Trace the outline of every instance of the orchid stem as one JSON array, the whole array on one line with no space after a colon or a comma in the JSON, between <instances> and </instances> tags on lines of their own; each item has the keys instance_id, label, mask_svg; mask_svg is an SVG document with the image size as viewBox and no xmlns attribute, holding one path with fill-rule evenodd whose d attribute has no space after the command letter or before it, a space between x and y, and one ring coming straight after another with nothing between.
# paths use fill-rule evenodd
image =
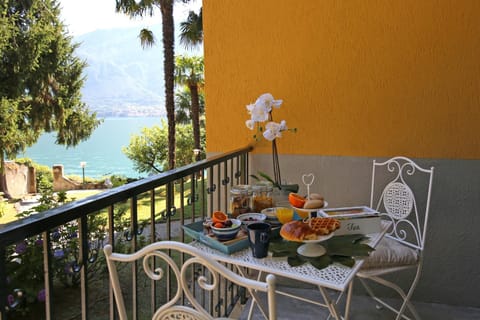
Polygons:
<instances>
[{"instance_id":1,"label":"orchid stem","mask_svg":"<svg viewBox=\"0 0 480 320\"><path fill-rule=\"evenodd\" d=\"M278 152L276 143L276 139L272 141L272 150L273 162L273 166L274 178L275 182L280 190L281 190L281 177L279 161Z\"/></svg>"}]
</instances>

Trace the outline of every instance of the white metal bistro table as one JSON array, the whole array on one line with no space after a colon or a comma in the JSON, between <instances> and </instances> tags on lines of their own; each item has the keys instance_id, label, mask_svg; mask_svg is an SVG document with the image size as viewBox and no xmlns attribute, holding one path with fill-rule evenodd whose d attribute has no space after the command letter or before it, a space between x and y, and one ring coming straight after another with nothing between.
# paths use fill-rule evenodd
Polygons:
<instances>
[{"instance_id":1,"label":"white metal bistro table","mask_svg":"<svg viewBox=\"0 0 480 320\"><path fill-rule=\"evenodd\" d=\"M291 267L288 263L286 257L268 257L259 259L252 256L251 249L247 248L231 254L226 254L210 247L198 241L193 241L190 245L212 256L215 260L234 265L243 276L246 276L246 270L250 269L260 271L258 277L262 277L262 273L273 274L287 278L296 280L315 285L318 287L324 301L322 302L310 300L277 290L277 293L327 308L334 319L342 319L336 307L337 302L330 299L325 289L332 289L342 293L348 290L350 284L363 263L363 259L356 257L354 267L349 267L336 263L330 264L327 268L319 269L313 267L310 263L306 263L300 266ZM365 243L375 248L387 231L390 223L382 221L382 232L367 235L368 239ZM260 301L254 292L250 292L254 300L259 306L261 311L265 316L265 309L261 306ZM351 291L348 291L346 311L343 319L347 319L349 307ZM254 304L252 303L249 315L250 320Z\"/></svg>"}]
</instances>

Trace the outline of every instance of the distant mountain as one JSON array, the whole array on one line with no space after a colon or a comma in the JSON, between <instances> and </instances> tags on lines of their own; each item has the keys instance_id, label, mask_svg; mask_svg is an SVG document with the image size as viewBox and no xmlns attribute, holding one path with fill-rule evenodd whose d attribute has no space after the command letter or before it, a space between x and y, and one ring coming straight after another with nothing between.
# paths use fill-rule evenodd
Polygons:
<instances>
[{"instance_id":1,"label":"distant mountain","mask_svg":"<svg viewBox=\"0 0 480 320\"><path fill-rule=\"evenodd\" d=\"M147 49L142 49L138 36L140 28L121 28L95 31L74 38L74 42L81 44L76 52L80 58L86 60L88 67L84 70L86 79L85 84L82 90L83 100L92 111L96 111L100 117L115 116L156 115L165 116L164 99L163 50L160 24L151 28L156 38L156 45ZM176 54L201 54L201 51L189 52L177 45L175 49Z\"/></svg>"}]
</instances>

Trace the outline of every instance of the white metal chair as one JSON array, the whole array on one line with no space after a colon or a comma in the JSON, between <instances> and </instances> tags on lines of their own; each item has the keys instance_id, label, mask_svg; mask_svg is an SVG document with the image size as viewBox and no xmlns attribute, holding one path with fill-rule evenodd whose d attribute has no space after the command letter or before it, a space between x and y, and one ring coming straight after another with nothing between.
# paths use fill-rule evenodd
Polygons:
<instances>
[{"instance_id":1,"label":"white metal chair","mask_svg":"<svg viewBox=\"0 0 480 320\"><path fill-rule=\"evenodd\" d=\"M357 276L370 296L378 303L389 309L397 314L396 319L404 318L409 319L404 313L407 307L416 319L421 319L410 301L412 295L419 280L422 268L425 238L429 213L432 183L434 168L426 169L422 168L410 159L405 157L395 157L383 162L373 161L370 207L380 212L383 218L392 222L391 228L373 253L365 259L364 264ZM367 279L391 288L397 292L402 298L402 305L398 310L375 295L368 284ZM415 275L409 288L404 291L402 287L390 281L385 280L382 276L411 268L416 269Z\"/></svg>"},{"instance_id":2,"label":"white metal chair","mask_svg":"<svg viewBox=\"0 0 480 320\"><path fill-rule=\"evenodd\" d=\"M118 312L120 320L127 320L127 314L116 264L120 262L130 262L142 260L143 270L149 278L158 281L168 276L168 269L159 267L158 260L162 260L164 265L170 267L170 274L174 274L172 290L176 290L173 298L155 311L152 320L183 319L209 320L214 319L202 306L196 299L191 287L212 292L220 285L220 276L251 291L254 300L256 291L267 293L268 311L268 319L272 320L276 319L275 292L275 275L268 275L265 282L248 279L240 276L202 252L186 244L173 241L161 241L149 245L132 254L113 253L110 244L104 247L105 255ZM190 266L200 264L208 270L210 277L200 275L196 281L196 286L191 285L192 272ZM166 249L171 253L175 252L186 253L187 258L179 268L171 255L167 254ZM182 292L188 302L182 306ZM153 264L156 258L157 263Z\"/></svg>"}]
</instances>

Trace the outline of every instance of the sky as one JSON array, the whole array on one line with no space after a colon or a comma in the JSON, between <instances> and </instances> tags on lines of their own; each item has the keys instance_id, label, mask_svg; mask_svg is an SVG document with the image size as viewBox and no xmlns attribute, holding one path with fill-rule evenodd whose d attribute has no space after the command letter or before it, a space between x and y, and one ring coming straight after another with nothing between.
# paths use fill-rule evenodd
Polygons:
<instances>
[{"instance_id":1,"label":"sky","mask_svg":"<svg viewBox=\"0 0 480 320\"><path fill-rule=\"evenodd\" d=\"M76 36L99 29L106 29L137 26L142 28L161 23L161 15L158 11L151 19L150 17L141 19L139 18L131 19L127 16L123 14L115 12L115 0L59 0L61 11L61 18L67 26L70 34ZM202 0L194 0L187 4L179 2L175 2L174 15L175 21L184 21L187 16L189 11L193 10L198 13L202 4Z\"/></svg>"}]
</instances>

